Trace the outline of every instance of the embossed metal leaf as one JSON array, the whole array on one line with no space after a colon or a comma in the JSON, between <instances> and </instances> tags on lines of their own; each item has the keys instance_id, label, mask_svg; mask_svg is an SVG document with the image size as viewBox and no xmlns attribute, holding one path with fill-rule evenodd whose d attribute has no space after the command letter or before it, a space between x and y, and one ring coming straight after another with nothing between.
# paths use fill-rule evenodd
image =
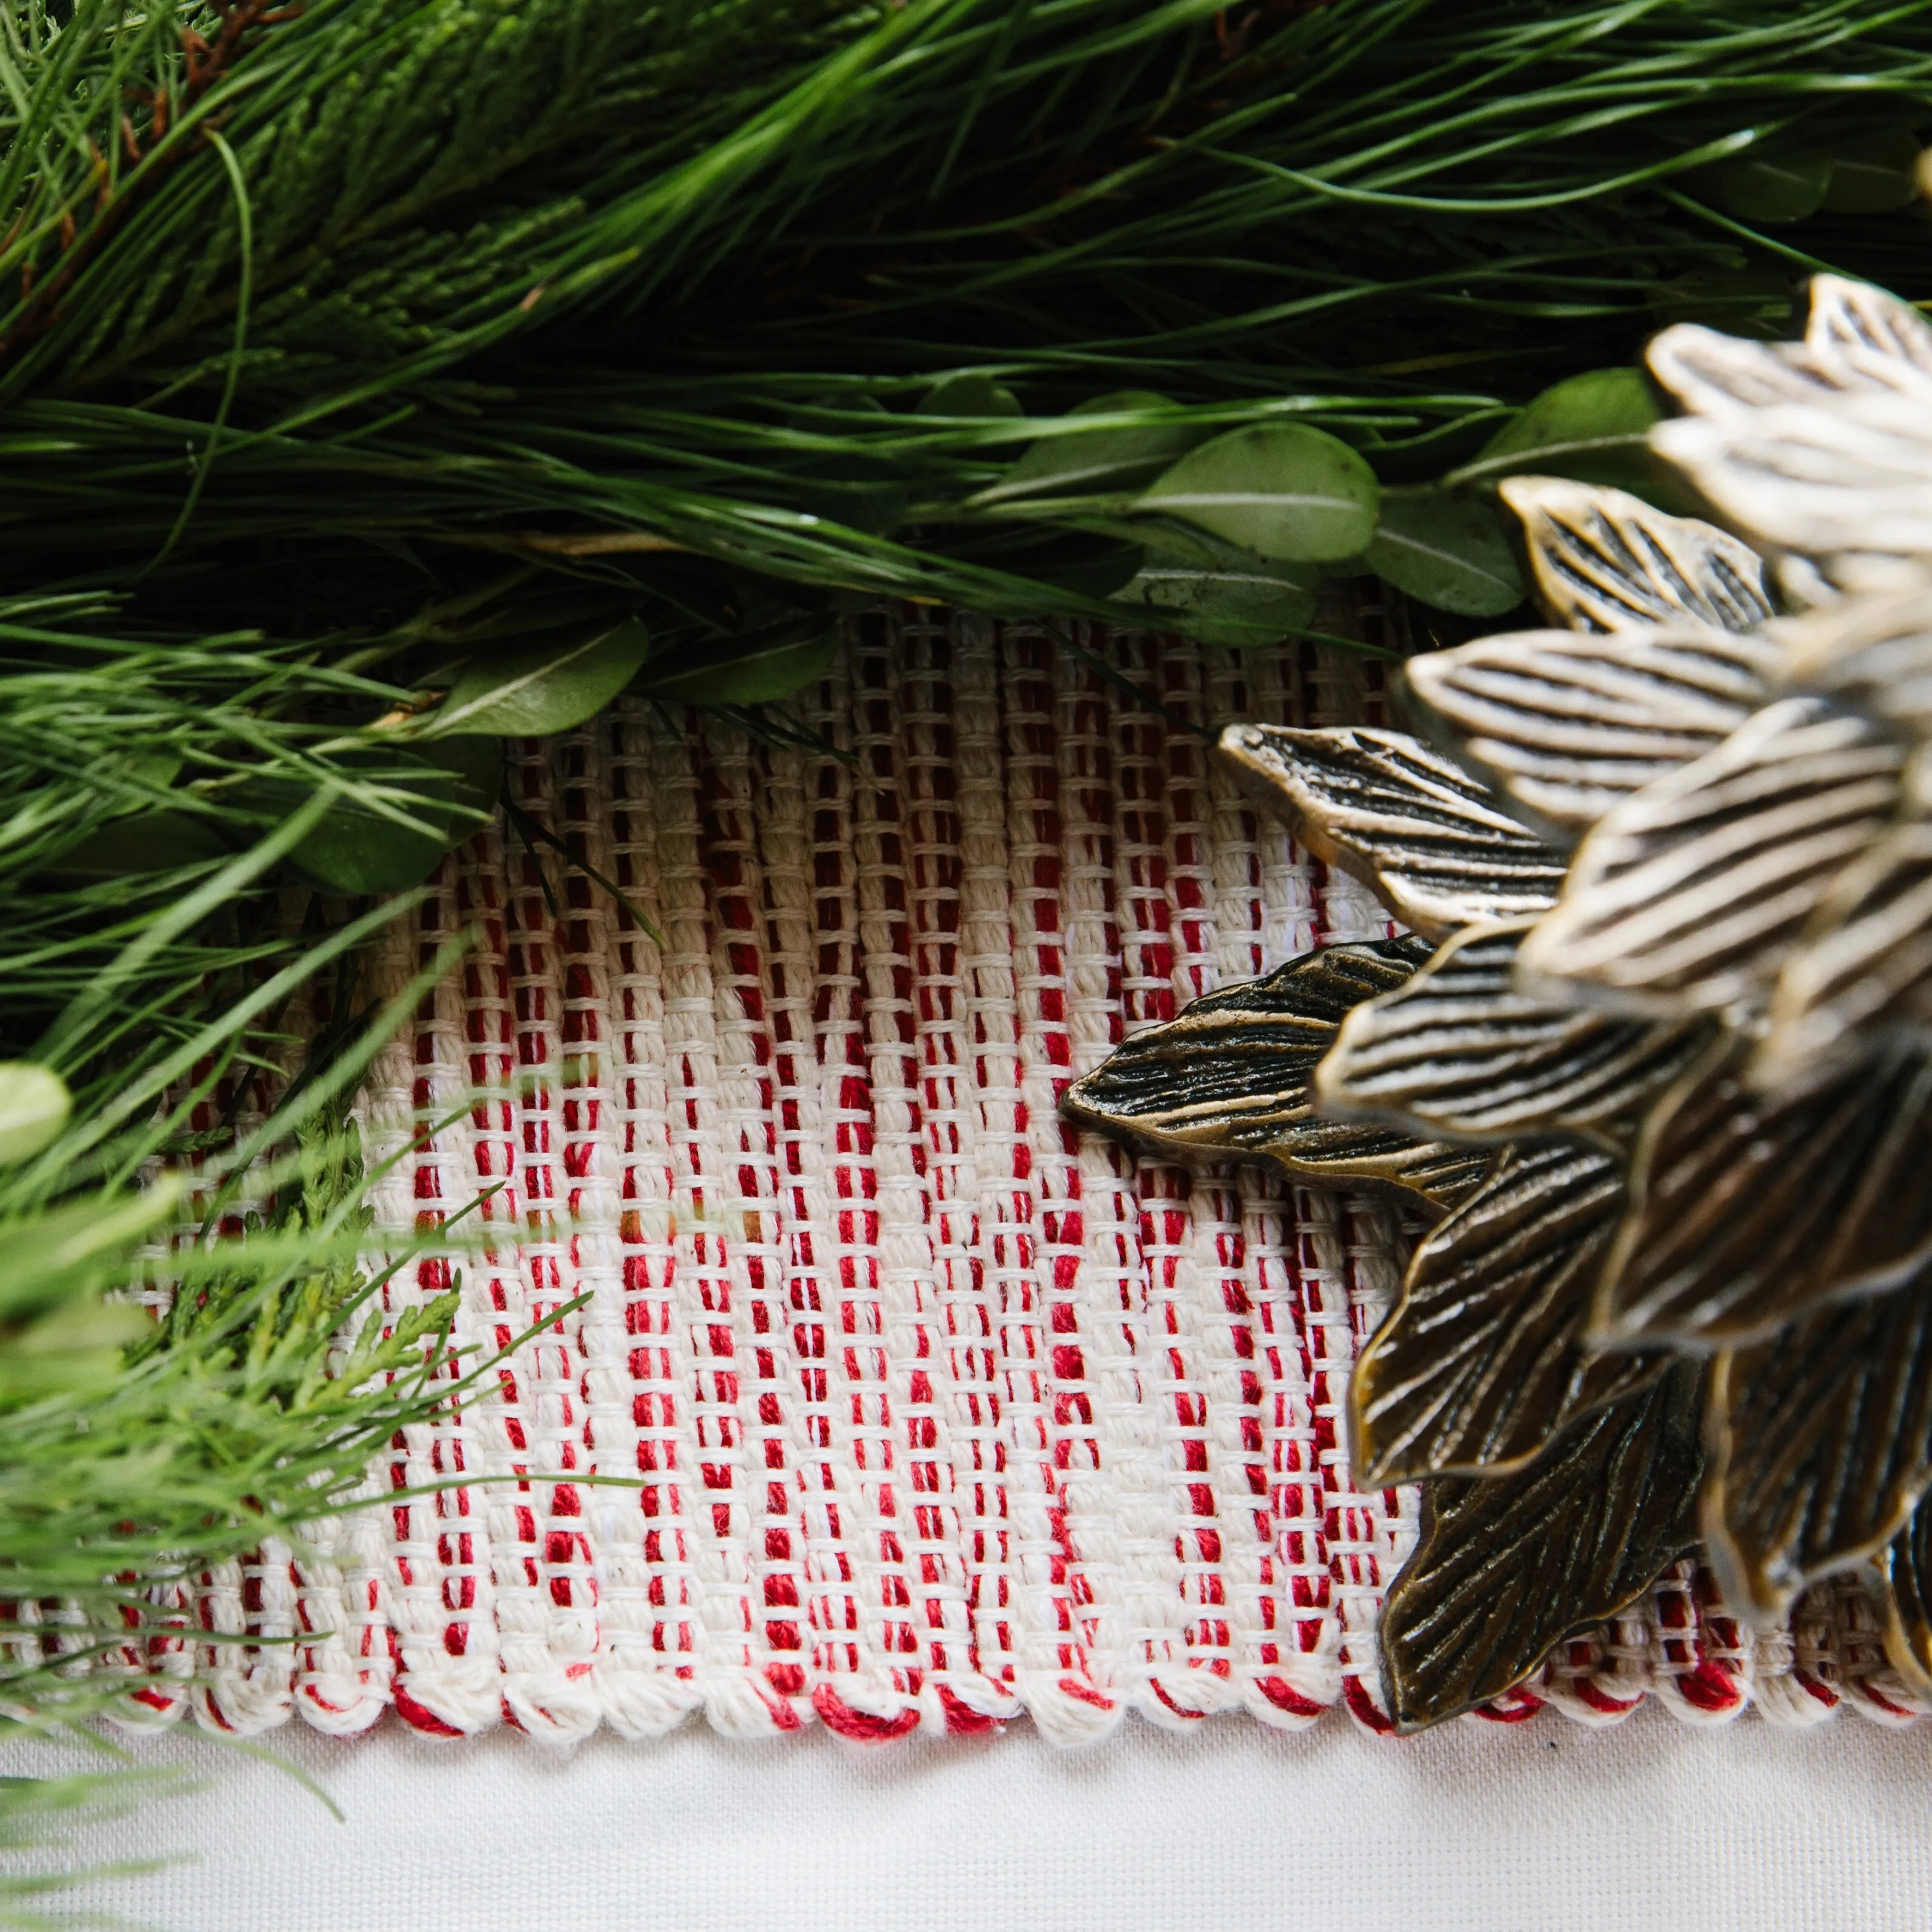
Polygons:
<instances>
[{"instance_id":1,"label":"embossed metal leaf","mask_svg":"<svg viewBox=\"0 0 1932 1932\"><path fill-rule=\"evenodd\" d=\"M1874 1593L1883 1627L1885 1648L1888 1661L1922 1696L1932 1698L1932 1508L1922 1502L1904 1528L1873 1559L1877 1582Z\"/></svg>"},{"instance_id":2,"label":"embossed metal leaf","mask_svg":"<svg viewBox=\"0 0 1932 1932\"><path fill-rule=\"evenodd\" d=\"M1413 659L1404 668L1405 688L1429 728L1461 757L1494 777L1514 808L1567 844L1640 788L1712 751L1766 700L1780 656L1768 640L1688 624L1670 629L1586 634L1552 631L1500 636Z\"/></svg>"},{"instance_id":3,"label":"embossed metal leaf","mask_svg":"<svg viewBox=\"0 0 1932 1932\"><path fill-rule=\"evenodd\" d=\"M1758 414L1783 406L1808 406L1839 393L1840 388L1805 346L1790 343L1768 343L1736 338L1700 324L1682 323L1665 329L1652 340L1646 352L1651 373L1689 414L1708 418Z\"/></svg>"},{"instance_id":4,"label":"embossed metal leaf","mask_svg":"<svg viewBox=\"0 0 1932 1932\"><path fill-rule=\"evenodd\" d=\"M1435 938L1474 922L1543 910L1554 904L1564 872L1562 857L1510 814L1490 791L1458 765L1405 733L1356 727L1320 730L1234 724L1224 731L1219 748L1236 778L1264 807L1282 818L1316 856L1365 882L1401 921Z\"/></svg>"},{"instance_id":5,"label":"embossed metal leaf","mask_svg":"<svg viewBox=\"0 0 1932 1932\"><path fill-rule=\"evenodd\" d=\"M1688 476L1727 520L1778 548L1820 560L1827 581L1868 589L1916 573L1916 560L1932 550L1932 481L1923 457L1932 432L1932 348L1923 320L1879 290L1826 276L1814 280L1812 320L1802 345L1742 342L1690 324L1665 331L1650 345L1650 368L1690 413L1653 430L1652 446Z\"/></svg>"},{"instance_id":6,"label":"embossed metal leaf","mask_svg":"<svg viewBox=\"0 0 1932 1932\"><path fill-rule=\"evenodd\" d=\"M1477 1150L1427 1142L1387 1127L1320 1118L1313 1108L1312 1073L1351 1006L1402 983L1428 954L1426 943L1408 937L1370 944L1331 946L1298 958L1263 978L1197 999L1173 1021L1138 1034L1065 1092L1060 1110L1070 1120L1166 1158L1198 1162L1264 1158L1300 1178L1402 1187L1448 1207L1480 1180L1490 1156Z\"/></svg>"},{"instance_id":7,"label":"embossed metal leaf","mask_svg":"<svg viewBox=\"0 0 1932 1932\"><path fill-rule=\"evenodd\" d=\"M1701 520L1669 516L1623 491L1557 478L1515 477L1502 482L1498 494L1522 522L1536 597L1550 620L1573 630L1598 632L1701 623L1732 632L1748 632L1772 615L1761 560L1739 540Z\"/></svg>"},{"instance_id":8,"label":"embossed metal leaf","mask_svg":"<svg viewBox=\"0 0 1932 1932\"><path fill-rule=\"evenodd\" d=\"M1358 1360L1352 1387L1353 1467L1359 1480L1382 1485L1448 1473L1496 1474L1526 1462L1578 1417L1655 1378L1672 1359L1660 1352L1591 1354L1583 1345L1596 1280L1625 1204L1622 1162L1604 1149L1573 1141L1505 1150L1492 1174L1418 1246L1405 1276L1401 1300Z\"/></svg>"},{"instance_id":9,"label":"embossed metal leaf","mask_svg":"<svg viewBox=\"0 0 1932 1932\"><path fill-rule=\"evenodd\" d=\"M1560 906L1523 942L1518 969L1525 989L1664 1014L1718 1008L1762 995L1844 868L1885 831L1897 802L1904 752L1870 722L1818 699L1795 698L1767 706L1715 750L1658 780L1607 814L1579 848Z\"/></svg>"},{"instance_id":10,"label":"embossed metal leaf","mask_svg":"<svg viewBox=\"0 0 1932 1932\"><path fill-rule=\"evenodd\" d=\"M1707 416L1760 412L1782 405L1808 406L1845 394L1889 393L1921 398L1932 396L1932 330L1914 308L1870 285L1823 274L1810 281L1811 305L1804 342L1767 344L1731 337L1699 325L1684 324L1665 330L1652 341L1647 358L1653 374L1688 412Z\"/></svg>"},{"instance_id":11,"label":"embossed metal leaf","mask_svg":"<svg viewBox=\"0 0 1932 1932\"><path fill-rule=\"evenodd\" d=\"M1932 736L1932 593L1922 584L1899 594L1845 599L1822 610L1783 621L1776 627L1786 656L1781 682L1791 688L1812 692L1892 722L1919 738Z\"/></svg>"},{"instance_id":12,"label":"embossed metal leaf","mask_svg":"<svg viewBox=\"0 0 1932 1932\"><path fill-rule=\"evenodd\" d=\"M1777 1615L1808 1582L1872 1555L1900 1531L1932 1478L1932 1281L1923 1274L1878 1298L1815 1312L1763 1345L1720 1355L1713 1364L1707 1426L1711 1461L1700 1511L1704 1537L1727 1598L1740 1607Z\"/></svg>"},{"instance_id":13,"label":"embossed metal leaf","mask_svg":"<svg viewBox=\"0 0 1932 1932\"><path fill-rule=\"evenodd\" d=\"M1868 385L1914 391L1932 387L1932 328L1916 308L1871 284L1822 274L1810 281L1811 304L1804 341L1814 366L1842 386Z\"/></svg>"},{"instance_id":14,"label":"embossed metal leaf","mask_svg":"<svg viewBox=\"0 0 1932 1932\"><path fill-rule=\"evenodd\" d=\"M1848 869L1820 904L1801 949L1786 964L1772 995L1769 1030L1753 1065L1754 1078L1768 1088L1788 1084L1816 1068L1847 1063L1889 1038L1932 1044L1932 819L1923 816L1903 820Z\"/></svg>"},{"instance_id":15,"label":"embossed metal leaf","mask_svg":"<svg viewBox=\"0 0 1932 1932\"><path fill-rule=\"evenodd\" d=\"M1694 1542L1694 1494L1700 1471L1699 1368L1682 1363L1657 1382L1576 1424L1525 1470L1490 1478L1444 1478L1426 1486L1426 1526L1415 1552L1388 1592L1380 1627L1384 1679L1399 1730L1415 1731L1496 1696L1529 1675L1556 1643L1624 1608Z\"/></svg>"},{"instance_id":16,"label":"embossed metal leaf","mask_svg":"<svg viewBox=\"0 0 1932 1932\"><path fill-rule=\"evenodd\" d=\"M1586 1132L1614 1144L1628 1139L1643 1109L1696 1060L1708 1041L1708 1028L1694 1023L1636 1020L1539 1001L1516 991L1513 969L1531 920L1473 927L1444 942L1426 966L1402 987L1351 1011L1316 1078L1324 1111L1387 1122L1443 1138L1507 1138Z\"/></svg>"},{"instance_id":17,"label":"embossed metal leaf","mask_svg":"<svg viewBox=\"0 0 1932 1932\"><path fill-rule=\"evenodd\" d=\"M1916 569L1910 562L1932 552L1932 476L1924 453L1932 445L1932 400L1874 390L1822 394L1817 403L1682 418L1660 424L1650 433L1652 446L1686 475L1727 520L1772 545L1821 559L1831 581L1856 589L1884 587Z\"/></svg>"},{"instance_id":18,"label":"embossed metal leaf","mask_svg":"<svg viewBox=\"0 0 1932 1932\"><path fill-rule=\"evenodd\" d=\"M1604 1275L1594 1325L1610 1342L1714 1348L1750 1344L1823 1303L1880 1293L1912 1276L1932 1250L1932 1055L1896 1049L1800 1094L1762 1094L1747 1084L1748 1042L1721 1044L1660 1102L1647 1120L1631 1166L1631 1204Z\"/></svg>"}]
</instances>

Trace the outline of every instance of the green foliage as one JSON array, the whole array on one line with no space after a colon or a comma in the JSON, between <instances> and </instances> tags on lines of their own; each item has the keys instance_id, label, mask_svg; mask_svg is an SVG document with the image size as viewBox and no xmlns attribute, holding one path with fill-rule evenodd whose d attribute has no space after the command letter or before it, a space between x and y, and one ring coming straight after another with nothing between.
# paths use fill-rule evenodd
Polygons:
<instances>
[{"instance_id":1,"label":"green foliage","mask_svg":"<svg viewBox=\"0 0 1932 1932\"><path fill-rule=\"evenodd\" d=\"M1376 528L1380 487L1364 458L1336 437L1303 424L1285 422L1258 425L1218 436L1185 455L1162 474L1132 506L1142 513L1175 518L1264 557L1283 562L1322 562L1352 557L1366 548Z\"/></svg>"},{"instance_id":2,"label":"green foliage","mask_svg":"<svg viewBox=\"0 0 1932 1932\"><path fill-rule=\"evenodd\" d=\"M1384 492L1377 532L1366 550L1364 561L1383 580L1432 607L1469 617L1496 616L1515 608L1524 599L1524 586L1510 543L1493 503L1480 498L1430 487Z\"/></svg>"}]
</instances>

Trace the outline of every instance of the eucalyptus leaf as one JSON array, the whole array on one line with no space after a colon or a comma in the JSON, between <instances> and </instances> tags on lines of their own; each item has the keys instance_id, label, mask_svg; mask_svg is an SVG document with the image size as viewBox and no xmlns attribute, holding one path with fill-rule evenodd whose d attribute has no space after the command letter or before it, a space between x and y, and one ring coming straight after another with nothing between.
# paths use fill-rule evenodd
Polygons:
<instances>
[{"instance_id":1,"label":"eucalyptus leaf","mask_svg":"<svg viewBox=\"0 0 1932 1932\"><path fill-rule=\"evenodd\" d=\"M415 823L406 824L346 796L296 846L290 859L297 870L322 889L353 897L408 890L428 875L446 850L474 832L494 808L500 783L501 753L495 741L452 741L422 746L401 746L359 755L344 763L368 778L410 795L393 802Z\"/></svg>"},{"instance_id":2,"label":"eucalyptus leaf","mask_svg":"<svg viewBox=\"0 0 1932 1932\"><path fill-rule=\"evenodd\" d=\"M1886 213L1910 205L1917 193L1916 175L1920 152L1918 143L1908 125L1896 124L1841 140L1833 146L1830 181L1820 205L1822 212L1840 214Z\"/></svg>"},{"instance_id":3,"label":"eucalyptus leaf","mask_svg":"<svg viewBox=\"0 0 1932 1932\"><path fill-rule=\"evenodd\" d=\"M230 856L230 849L210 818L184 810L165 808L129 814L107 822L64 851L48 870L58 878L80 881L158 874L218 862Z\"/></svg>"},{"instance_id":4,"label":"eucalyptus leaf","mask_svg":"<svg viewBox=\"0 0 1932 1932\"><path fill-rule=\"evenodd\" d=\"M1631 488L1648 498L1656 494L1647 446L1648 433L1662 413L1642 370L1622 367L1587 371L1559 382L1534 398L1487 444L1476 460L1448 479L1453 483L1517 473L1547 474Z\"/></svg>"},{"instance_id":5,"label":"eucalyptus leaf","mask_svg":"<svg viewBox=\"0 0 1932 1932\"><path fill-rule=\"evenodd\" d=\"M1774 224L1801 220L1818 212L1825 203L1834 178L1832 158L1822 154L1766 153L1755 148L1691 172L1686 184L1720 210L1745 221Z\"/></svg>"},{"instance_id":6,"label":"eucalyptus leaf","mask_svg":"<svg viewBox=\"0 0 1932 1932\"><path fill-rule=\"evenodd\" d=\"M941 417L1010 418L1024 416L1023 407L1012 392L985 374L970 372L948 376L935 385L916 406L917 414Z\"/></svg>"},{"instance_id":7,"label":"eucalyptus leaf","mask_svg":"<svg viewBox=\"0 0 1932 1932\"><path fill-rule=\"evenodd\" d=\"M1182 422L1165 421L1141 425L1114 427L1042 437L1028 448L999 482L970 500L978 507L1040 496L1087 496L1141 490L1204 436L1201 428ZM1150 391L1123 391L1093 399L1067 412L1067 419L1172 407L1170 399Z\"/></svg>"},{"instance_id":8,"label":"eucalyptus leaf","mask_svg":"<svg viewBox=\"0 0 1932 1932\"><path fill-rule=\"evenodd\" d=\"M544 736L572 728L604 708L634 677L645 661L650 640L644 625L632 619L559 646L545 644L473 659L458 678L431 724L432 736Z\"/></svg>"},{"instance_id":9,"label":"eucalyptus leaf","mask_svg":"<svg viewBox=\"0 0 1932 1932\"><path fill-rule=\"evenodd\" d=\"M636 686L638 693L664 701L705 705L742 705L777 701L792 694L825 675L837 651L838 632L820 619L809 619L772 627L740 639L707 639L699 649L668 657Z\"/></svg>"},{"instance_id":10,"label":"eucalyptus leaf","mask_svg":"<svg viewBox=\"0 0 1932 1932\"><path fill-rule=\"evenodd\" d=\"M69 1117L72 1101L64 1082L54 1070L32 1061L0 1061L0 1165L19 1162L40 1152L58 1136Z\"/></svg>"},{"instance_id":11,"label":"eucalyptus leaf","mask_svg":"<svg viewBox=\"0 0 1932 1932\"><path fill-rule=\"evenodd\" d=\"M1436 488L1390 490L1383 495L1380 522L1364 560L1383 580L1427 604L1465 616L1496 616L1515 608L1525 596L1523 584L1507 536L1493 505L1484 500Z\"/></svg>"},{"instance_id":12,"label":"eucalyptus leaf","mask_svg":"<svg viewBox=\"0 0 1932 1932\"><path fill-rule=\"evenodd\" d=\"M1316 567L1270 560L1233 546L1204 542L1187 550L1150 549L1137 575L1118 593L1116 601L1137 606L1160 626L1213 645L1236 649L1274 644L1288 632L1307 625L1316 613L1319 578Z\"/></svg>"},{"instance_id":13,"label":"eucalyptus leaf","mask_svg":"<svg viewBox=\"0 0 1932 1932\"><path fill-rule=\"evenodd\" d=\"M1132 506L1141 512L1175 518L1270 560L1304 562L1337 561L1360 554L1374 535L1381 495L1374 472L1360 454L1334 436L1304 424L1276 422L1253 425L1223 434L1190 452L1162 473Z\"/></svg>"}]
</instances>

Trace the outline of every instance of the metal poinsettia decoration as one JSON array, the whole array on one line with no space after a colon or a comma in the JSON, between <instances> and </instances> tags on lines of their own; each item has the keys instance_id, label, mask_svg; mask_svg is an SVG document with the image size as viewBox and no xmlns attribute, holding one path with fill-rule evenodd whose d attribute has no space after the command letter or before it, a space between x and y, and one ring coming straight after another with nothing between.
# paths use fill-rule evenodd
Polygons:
<instances>
[{"instance_id":1,"label":"metal poinsettia decoration","mask_svg":"<svg viewBox=\"0 0 1932 1932\"><path fill-rule=\"evenodd\" d=\"M1324 859L1367 883L1411 936L1314 953L1135 1038L1067 1094L1072 1118L1153 1151L1197 1161L1264 1157L1305 1180L1402 1188L1439 1213L1356 1372L1350 1420L1360 1479L1425 1485L1421 1539L1388 1593L1381 1630L1385 1681L1398 1726L1414 1730L1500 1694L1532 1672L1555 1644L1622 1610L1671 1562L1702 1546L1734 1610L1768 1622L1821 1576L1864 1567L1878 1588L1894 1666L1932 1696L1932 331L1913 310L1870 288L1821 277L1804 342L1766 345L1682 326L1652 344L1651 369L1684 411L1653 443L1745 541L1613 490L1544 478L1506 483L1551 630L1493 638L1409 662L1405 701L1420 732L1231 727L1221 750L1250 788Z\"/></svg>"}]
</instances>

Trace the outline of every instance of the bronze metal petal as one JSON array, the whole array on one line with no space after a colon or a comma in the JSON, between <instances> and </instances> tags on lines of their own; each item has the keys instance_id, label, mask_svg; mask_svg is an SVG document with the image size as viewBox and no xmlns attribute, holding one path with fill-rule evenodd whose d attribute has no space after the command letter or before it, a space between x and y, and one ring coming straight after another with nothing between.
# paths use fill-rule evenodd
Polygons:
<instances>
[{"instance_id":1,"label":"bronze metal petal","mask_svg":"<svg viewBox=\"0 0 1932 1932\"><path fill-rule=\"evenodd\" d=\"M1406 734L1364 727L1313 730L1244 724L1227 728L1220 750L1239 783L1321 858L1366 883L1401 921L1435 938L1471 922L1544 910L1555 903L1564 869L1562 856L1506 812L1492 794L1458 765Z\"/></svg>"},{"instance_id":2,"label":"bronze metal petal","mask_svg":"<svg viewBox=\"0 0 1932 1932\"><path fill-rule=\"evenodd\" d=\"M1932 554L1932 478L1924 456L1932 442L1932 398L1875 390L1821 393L1819 401L1690 416L1659 424L1651 432L1652 446L1688 477L1729 522L1772 546L1824 559L1830 580L1855 588L1883 587L1912 567L1904 561Z\"/></svg>"},{"instance_id":3,"label":"bronze metal petal","mask_svg":"<svg viewBox=\"0 0 1932 1932\"><path fill-rule=\"evenodd\" d=\"M1719 1355L1713 1362L1706 1425L1710 1464L1701 1507L1701 1528L1728 1600L1754 1612L1778 1616L1808 1582L1874 1555L1902 1528L1932 1478L1932 1281L1923 1270L1904 1286L1874 1300L1816 1311L1762 1345Z\"/></svg>"},{"instance_id":4,"label":"bronze metal petal","mask_svg":"<svg viewBox=\"0 0 1932 1932\"><path fill-rule=\"evenodd\" d=\"M1808 346L1790 343L1766 343L1732 337L1700 324L1682 323L1662 331L1648 344L1646 358L1653 375L1690 416L1710 418L1743 416L1786 406L1806 406L1832 398L1844 387L1822 365Z\"/></svg>"},{"instance_id":5,"label":"bronze metal petal","mask_svg":"<svg viewBox=\"0 0 1932 1932\"><path fill-rule=\"evenodd\" d=\"M1402 986L1352 1010L1316 1075L1317 1094L1324 1112L1377 1120L1430 1135L1483 1140L1585 1132L1613 1146L1628 1141L1643 1110L1699 1057L1709 1042L1708 1024L1635 1020L1537 1000L1516 991L1513 973L1520 947L1534 920L1473 926L1443 943L1426 966Z\"/></svg>"},{"instance_id":6,"label":"bronze metal petal","mask_svg":"<svg viewBox=\"0 0 1932 1932\"><path fill-rule=\"evenodd\" d=\"M1071 1121L1162 1157L1196 1163L1265 1159L1303 1180L1400 1187L1448 1208L1478 1184L1492 1156L1485 1152L1428 1142L1384 1126L1324 1120L1313 1109L1312 1074L1350 1006L1402 982L1428 954L1426 942L1409 937L1369 944L1331 946L1298 958L1263 978L1196 1000L1173 1021L1138 1034L1065 1091L1060 1111Z\"/></svg>"},{"instance_id":7,"label":"bronze metal petal","mask_svg":"<svg viewBox=\"0 0 1932 1932\"><path fill-rule=\"evenodd\" d=\"M1765 586L1763 562L1742 542L1708 523L1665 514L1625 492L1562 478L1516 476L1501 483L1498 494L1522 523L1537 599L1552 622L1576 632L1600 632L1700 623L1732 632L1750 631L1774 614Z\"/></svg>"},{"instance_id":8,"label":"bronze metal petal","mask_svg":"<svg viewBox=\"0 0 1932 1932\"><path fill-rule=\"evenodd\" d=\"M1868 386L1910 390L1932 387L1932 328L1916 308L1871 284L1822 274L1810 281L1811 303L1804 343L1815 366L1842 386Z\"/></svg>"},{"instance_id":9,"label":"bronze metal petal","mask_svg":"<svg viewBox=\"0 0 1932 1932\"><path fill-rule=\"evenodd\" d=\"M1844 874L1820 907L1802 949L1786 962L1772 996L1769 1032L1752 1066L1752 1078L1768 1089L1791 1084L1816 1069L1846 1064L1889 1038L1932 1042L1932 819L1917 817L1899 824Z\"/></svg>"},{"instance_id":10,"label":"bronze metal petal","mask_svg":"<svg viewBox=\"0 0 1932 1932\"><path fill-rule=\"evenodd\" d=\"M1762 1094L1746 1081L1748 1042L1726 1041L1664 1096L1646 1121L1631 1167L1631 1205L1604 1274L1594 1325L1606 1342L1713 1348L1754 1342L1823 1303L1882 1294L1914 1276L1932 1250L1932 1054L1898 1048L1800 1094Z\"/></svg>"},{"instance_id":11,"label":"bronze metal petal","mask_svg":"<svg viewBox=\"0 0 1932 1932\"><path fill-rule=\"evenodd\" d=\"M1932 434L1932 332L1910 307L1872 287L1825 275L1813 280L1813 310L1804 344L1773 345L1742 341L1690 324L1666 331L1652 341L1648 356L1652 371L1690 413L1652 430L1652 446L1689 477L1727 520L1780 550L1822 560L1826 579L1864 588L1896 581L1932 549L1932 486L1923 455Z\"/></svg>"},{"instance_id":12,"label":"bronze metal petal","mask_svg":"<svg viewBox=\"0 0 1932 1932\"><path fill-rule=\"evenodd\" d=\"M1919 1696L1932 1699L1932 1508L1922 1502L1904 1528L1874 1558L1875 1594L1884 1630L1884 1642L1888 1660Z\"/></svg>"},{"instance_id":13,"label":"bronze metal petal","mask_svg":"<svg viewBox=\"0 0 1932 1932\"><path fill-rule=\"evenodd\" d=\"M1597 1276L1620 1220L1625 1199L1621 1161L1605 1150L1575 1141L1506 1149L1489 1178L1419 1244L1405 1276L1401 1300L1358 1360L1352 1387L1353 1466L1360 1480L1385 1485L1450 1473L1496 1474L1526 1463L1577 1418L1663 1375L1673 1358L1661 1352L1591 1354L1583 1345Z\"/></svg>"},{"instance_id":14,"label":"bronze metal petal","mask_svg":"<svg viewBox=\"0 0 1932 1932\"><path fill-rule=\"evenodd\" d=\"M1899 800L1904 751L1877 725L1820 699L1796 698L1767 706L1715 750L1656 781L1606 816L1579 848L1560 906L1523 941L1518 972L1526 991L1665 1014L1717 1009L1761 998L1845 866L1886 830Z\"/></svg>"},{"instance_id":15,"label":"bronze metal petal","mask_svg":"<svg viewBox=\"0 0 1932 1932\"><path fill-rule=\"evenodd\" d=\"M1932 590L1922 585L1894 595L1849 599L1778 623L1776 631L1785 656L1780 682L1793 689L1816 694L1895 724L1903 735L1932 738Z\"/></svg>"},{"instance_id":16,"label":"bronze metal petal","mask_svg":"<svg viewBox=\"0 0 1932 1932\"><path fill-rule=\"evenodd\" d=\"M1702 1462L1698 1427L1701 1375L1696 1365L1679 1364L1661 1378L1579 1423L1524 1471L1490 1478L1443 1478L1426 1486L1425 1527L1416 1552L1390 1588L1380 1631L1384 1684L1399 1730L1415 1731L1496 1696L1531 1674L1554 1645L1624 1608L1694 1543L1694 1497Z\"/></svg>"},{"instance_id":17,"label":"bronze metal petal","mask_svg":"<svg viewBox=\"0 0 1932 1932\"><path fill-rule=\"evenodd\" d=\"M1411 660L1403 670L1406 688L1426 724L1462 756L1496 778L1514 806L1553 836L1568 844L1639 789L1710 752L1765 702L1780 654L1768 640L1688 624L1668 630L1622 631L1595 635L1552 631L1499 636Z\"/></svg>"}]
</instances>

